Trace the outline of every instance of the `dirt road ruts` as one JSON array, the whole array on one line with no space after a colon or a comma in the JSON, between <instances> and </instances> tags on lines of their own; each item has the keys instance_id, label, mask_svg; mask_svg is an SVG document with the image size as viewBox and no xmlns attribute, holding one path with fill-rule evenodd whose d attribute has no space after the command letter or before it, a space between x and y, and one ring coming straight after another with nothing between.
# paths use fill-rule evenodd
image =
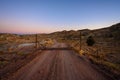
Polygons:
<instances>
[{"instance_id":1,"label":"dirt road ruts","mask_svg":"<svg viewBox=\"0 0 120 80\"><path fill-rule=\"evenodd\" d=\"M42 54L38 56L29 63L20 69L10 78L8 79L11 80L108 80L104 75L92 67L90 63L86 61L82 58L78 57L75 52L71 50L67 50L61 49L59 50L58 48L67 47L67 45L62 43L58 43L53 46L53 47L58 49L56 50L46 50L41 53Z\"/></svg>"}]
</instances>

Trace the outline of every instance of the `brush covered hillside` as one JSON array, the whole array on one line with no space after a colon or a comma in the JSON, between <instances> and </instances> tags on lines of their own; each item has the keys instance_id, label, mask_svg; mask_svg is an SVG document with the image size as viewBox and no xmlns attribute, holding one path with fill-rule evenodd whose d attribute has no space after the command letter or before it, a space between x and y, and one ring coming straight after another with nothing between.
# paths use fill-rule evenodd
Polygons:
<instances>
[{"instance_id":1,"label":"brush covered hillside","mask_svg":"<svg viewBox=\"0 0 120 80\"><path fill-rule=\"evenodd\" d=\"M35 58L41 52L39 49L40 52L36 52L36 47L35 43L37 42L37 43L38 47L38 48L47 46L48 47L49 47L55 43L56 41L69 44L73 50L74 50L81 56L88 58L92 64L94 64L98 66L98 68L101 68L101 70L117 80L119 80L120 72L120 23L119 23L109 27L100 29L92 30L86 29L80 30L74 31L76 30L65 31L67 30L61 31L60 31L48 34L37 34L37 40L36 42L36 34L29 34L25 35L11 34L1 33L0 36L0 76L2 76L2 79L6 78L12 75L11 73L13 73L19 69L24 65L25 65ZM88 37L90 37L91 36L94 40L94 45L90 46L88 46L86 42L87 42ZM81 37L81 51L80 48L80 35ZM33 53L35 54L32 54Z\"/></svg>"},{"instance_id":2,"label":"brush covered hillside","mask_svg":"<svg viewBox=\"0 0 120 80\"><path fill-rule=\"evenodd\" d=\"M72 30L68 31L63 30L65 31L51 33L51 37L54 38L58 39L58 41L67 43L72 46L73 49L82 55L84 55L89 58L91 62L95 64L100 66L100 68L101 68L110 74L117 79L118 77L119 79L120 73L120 23L113 25L109 27L100 29L93 30L85 29L76 31ZM95 44L92 46L88 46L86 42L89 36L92 36L93 40L94 38ZM81 33L81 51L79 47L80 46L79 42L80 38L80 31Z\"/></svg>"}]
</instances>

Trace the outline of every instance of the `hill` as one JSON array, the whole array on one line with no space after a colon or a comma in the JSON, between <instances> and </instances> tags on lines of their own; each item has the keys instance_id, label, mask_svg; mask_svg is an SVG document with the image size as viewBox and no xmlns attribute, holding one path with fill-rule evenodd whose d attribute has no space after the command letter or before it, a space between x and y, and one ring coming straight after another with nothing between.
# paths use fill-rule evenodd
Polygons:
<instances>
[{"instance_id":1,"label":"hill","mask_svg":"<svg viewBox=\"0 0 120 80\"><path fill-rule=\"evenodd\" d=\"M118 24L115 24L109 27L93 30L91 30L87 29L74 31L75 30L66 31L62 31L51 33L51 37L56 38L54 39L58 39L58 41L67 43L71 46L72 46L73 49L82 55L84 55L89 58L91 62L97 65L100 65L98 66L104 70L102 71L106 71L111 75L117 79L119 79L120 73L120 44L120 23L116 23ZM90 36L92 36L95 41L95 44L92 46L87 46L87 42L86 44L87 38ZM80 35L80 31L81 33L81 39L82 37L81 46L82 46L80 51L80 41L79 43Z\"/></svg>"},{"instance_id":2,"label":"hill","mask_svg":"<svg viewBox=\"0 0 120 80\"><path fill-rule=\"evenodd\" d=\"M93 30L86 29L78 30L74 31L76 30L65 31L67 30L61 31L59 31L48 34L37 34L38 38L38 42L42 42L41 41L49 38L49 39L58 41L59 42L65 43L69 44L72 48L73 49L81 56L81 55L87 57L91 62L91 63L95 64L101 68L102 68L103 71L107 71L104 73L109 73L110 75L111 76L117 79L119 79L120 73L120 35L120 22L109 27ZM1 65L0 69L3 70L3 68L7 67L8 63L14 61L14 58L17 62L14 65L20 61L23 60L23 61L26 60L26 56L31 53L35 50L35 48L34 46L26 48L23 48L19 49L19 48L15 46L18 45L25 43L35 43L36 41L36 34L32 34L20 35L16 34L0 33L0 65ZM86 42L89 36L92 36L95 41L95 44L92 46L88 46ZM81 51L80 48L80 35L81 37ZM17 59L16 57L17 55ZM10 70L12 70L11 68ZM23 58L25 59L22 59Z\"/></svg>"}]
</instances>

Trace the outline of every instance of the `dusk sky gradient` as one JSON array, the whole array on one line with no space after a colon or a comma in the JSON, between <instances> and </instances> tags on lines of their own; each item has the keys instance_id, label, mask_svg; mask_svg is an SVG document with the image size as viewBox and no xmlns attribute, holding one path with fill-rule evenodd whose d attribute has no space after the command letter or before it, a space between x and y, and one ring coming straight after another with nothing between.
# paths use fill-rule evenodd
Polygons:
<instances>
[{"instance_id":1,"label":"dusk sky gradient","mask_svg":"<svg viewBox=\"0 0 120 80\"><path fill-rule=\"evenodd\" d=\"M64 30L72 30L87 29L85 28L91 29L95 29L105 27L107 27L113 24L120 22L120 0L0 0L0 33L25 33L29 34L34 33L47 33Z\"/></svg>"}]
</instances>

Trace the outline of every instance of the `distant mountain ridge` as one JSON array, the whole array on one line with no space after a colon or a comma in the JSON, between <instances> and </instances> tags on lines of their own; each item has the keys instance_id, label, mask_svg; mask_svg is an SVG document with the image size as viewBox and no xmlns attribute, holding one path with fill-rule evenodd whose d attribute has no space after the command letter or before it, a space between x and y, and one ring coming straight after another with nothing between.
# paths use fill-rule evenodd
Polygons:
<instances>
[{"instance_id":1,"label":"distant mountain ridge","mask_svg":"<svg viewBox=\"0 0 120 80\"><path fill-rule=\"evenodd\" d=\"M88 29L76 30L72 30L66 31L68 30L59 31L47 34L37 34L40 36L46 36L52 38L67 38L65 39L79 38L80 34L81 31L82 36L86 37L91 35L96 37L97 38L101 37L104 38L114 38L116 40L120 40L120 35L119 37L120 33L120 23L116 23L118 24L115 24L109 27L98 29L92 30ZM9 36L14 37L18 37L22 36L26 37L24 36L30 37L34 37L35 34L30 34L22 35L7 33L0 33L0 39L2 35L3 38L3 36L6 37L11 37Z\"/></svg>"},{"instance_id":2,"label":"distant mountain ridge","mask_svg":"<svg viewBox=\"0 0 120 80\"><path fill-rule=\"evenodd\" d=\"M87 36L92 35L96 37L110 38L113 38L117 40L120 40L120 35L119 37L120 33L120 23L116 23L118 24L115 24L109 27L98 29L93 30L85 29L74 31L76 30L65 31L67 30L55 32L49 34L55 37L69 38L79 38L80 34L81 31L82 36Z\"/></svg>"}]
</instances>

